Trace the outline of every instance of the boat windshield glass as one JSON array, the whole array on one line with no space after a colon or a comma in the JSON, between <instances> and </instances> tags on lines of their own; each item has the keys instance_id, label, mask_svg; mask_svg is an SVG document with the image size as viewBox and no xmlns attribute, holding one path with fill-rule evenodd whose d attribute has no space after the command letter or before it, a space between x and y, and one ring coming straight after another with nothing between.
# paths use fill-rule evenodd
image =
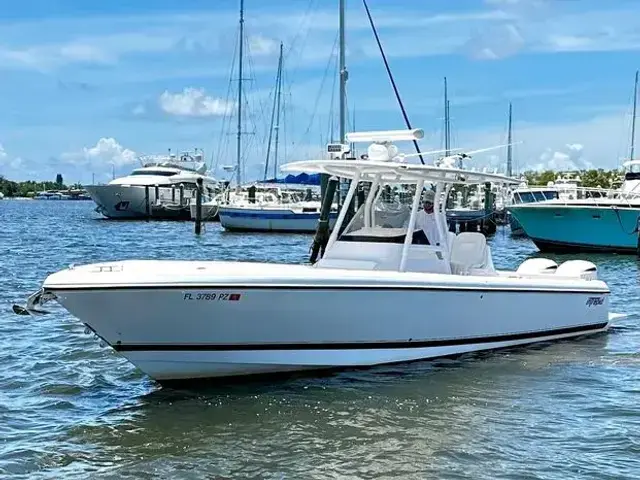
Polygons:
<instances>
[{"instance_id":1,"label":"boat windshield glass","mask_svg":"<svg viewBox=\"0 0 640 480\"><path fill-rule=\"evenodd\" d=\"M525 203L540 202L540 201L556 199L558 198L558 192L554 190L547 190L543 191L541 190L539 191L530 191L514 192L514 203Z\"/></svg>"},{"instance_id":2,"label":"boat windshield glass","mask_svg":"<svg viewBox=\"0 0 640 480\"><path fill-rule=\"evenodd\" d=\"M625 180L639 180L640 178L640 163L637 163L633 162L626 167L625 178Z\"/></svg>"},{"instance_id":3,"label":"boat windshield glass","mask_svg":"<svg viewBox=\"0 0 640 480\"><path fill-rule=\"evenodd\" d=\"M410 216L413 193L410 186L402 185L386 185L377 189L374 195L369 197L371 185L367 183L358 186L364 190L365 195L360 195L360 200L370 198L371 206L367 209L367 202L361 204L354 216L338 239L344 241L397 243L403 243L405 238Z\"/></svg>"}]
</instances>

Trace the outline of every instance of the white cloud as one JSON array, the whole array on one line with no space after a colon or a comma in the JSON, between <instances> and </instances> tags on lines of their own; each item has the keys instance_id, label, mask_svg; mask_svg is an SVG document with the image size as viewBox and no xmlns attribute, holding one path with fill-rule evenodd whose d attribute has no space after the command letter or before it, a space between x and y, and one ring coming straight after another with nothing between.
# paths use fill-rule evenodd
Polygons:
<instances>
[{"instance_id":1,"label":"white cloud","mask_svg":"<svg viewBox=\"0 0 640 480\"><path fill-rule=\"evenodd\" d=\"M253 35L248 38L249 51L252 55L261 56L268 56L276 54L278 51L280 42L272 38L262 35Z\"/></svg>"},{"instance_id":2,"label":"white cloud","mask_svg":"<svg viewBox=\"0 0 640 480\"><path fill-rule=\"evenodd\" d=\"M640 50L640 18L636 9L612 2L595 10L593 6L575 7L579 2L552 2L548 0L485 0L484 7L474 10L430 14L416 8L376 7L373 12L389 57L424 57L447 54L467 54L476 60L495 60L522 52L603 51ZM238 15L233 8L225 11L206 11L183 14L152 14L74 19L51 19L3 25L0 35L0 68L26 68L47 71L74 63L108 64L127 63L122 71L127 77L174 76L186 72L203 71L203 56L206 56L207 72L227 77L230 54L235 48L235 30ZM291 68L325 65L336 34L336 8L323 6L306 11L291 9L280 11L258 6L247 19L248 44L256 60L255 71L275 68L270 57L277 53L280 38L290 53L286 65ZM377 48L372 48L369 22L359 8L347 11L348 46L354 62L373 53L379 62ZM139 72L140 62L153 55L181 66L176 68L151 67ZM47 33L43 43L29 43L35 38L43 38L42 32ZM210 25L220 26L214 33Z\"/></svg>"},{"instance_id":3,"label":"white cloud","mask_svg":"<svg viewBox=\"0 0 640 480\"><path fill-rule=\"evenodd\" d=\"M178 116L193 116L197 117L214 116L222 116L230 113L233 108L233 104L222 99L213 97L206 95L205 90L191 87L187 87L180 93L173 94L168 91L163 92L159 99L160 108L167 113Z\"/></svg>"},{"instance_id":4,"label":"white cloud","mask_svg":"<svg viewBox=\"0 0 640 480\"><path fill-rule=\"evenodd\" d=\"M540 156L540 162L532 167L533 170L541 171L544 170L567 171L593 168L593 164L583 158L583 153L584 147L580 144L568 144L560 151L553 151L550 149L545 150Z\"/></svg>"},{"instance_id":5,"label":"white cloud","mask_svg":"<svg viewBox=\"0 0 640 480\"><path fill-rule=\"evenodd\" d=\"M106 52L94 45L73 42L69 44L36 46L24 48L12 49L0 46L0 58L2 66L19 66L41 70L46 70L71 63L91 63L102 64L111 63L115 60Z\"/></svg>"},{"instance_id":6,"label":"white cloud","mask_svg":"<svg viewBox=\"0 0 640 480\"><path fill-rule=\"evenodd\" d=\"M562 170L597 168L611 169L620 167L624 158L628 157L629 133L629 117L625 108L613 114L596 116L582 121L559 123L531 124L515 121L514 126L514 142L521 142L513 147L514 166L518 171L555 169ZM506 140L506 128L501 127L486 129L462 130L456 133L458 140L454 146L467 148L469 150L503 144ZM506 165L506 148L487 154L474 155L468 166L499 168L504 172Z\"/></svg>"},{"instance_id":7,"label":"white cloud","mask_svg":"<svg viewBox=\"0 0 640 480\"><path fill-rule=\"evenodd\" d=\"M104 137L99 139L95 146L88 148L85 147L83 150L85 158L91 161L98 161L104 163L120 166L134 163L136 160L136 156L135 152L122 146L113 138L106 138Z\"/></svg>"},{"instance_id":8,"label":"white cloud","mask_svg":"<svg viewBox=\"0 0 640 480\"><path fill-rule=\"evenodd\" d=\"M138 157L135 152L122 146L113 137L102 137L97 142L95 146L89 147L85 147L80 151L61 154L61 158L64 162L79 165L89 165L94 168L101 168L112 165L117 168L127 165L135 163Z\"/></svg>"},{"instance_id":9,"label":"white cloud","mask_svg":"<svg viewBox=\"0 0 640 480\"><path fill-rule=\"evenodd\" d=\"M13 177L17 173L21 173L24 166L24 162L22 158L18 157L10 157L4 148L2 144L0 144L0 167L3 167L0 171L0 176L3 176L7 175Z\"/></svg>"},{"instance_id":10,"label":"white cloud","mask_svg":"<svg viewBox=\"0 0 640 480\"><path fill-rule=\"evenodd\" d=\"M20 157L14 157L8 164L9 168L10 168L17 171L22 169L24 162L22 158Z\"/></svg>"},{"instance_id":11,"label":"white cloud","mask_svg":"<svg viewBox=\"0 0 640 480\"><path fill-rule=\"evenodd\" d=\"M471 57L478 60L495 60L511 56L519 52L525 45L525 41L518 27L513 24L503 24L493 26L470 39L466 47Z\"/></svg>"}]
</instances>

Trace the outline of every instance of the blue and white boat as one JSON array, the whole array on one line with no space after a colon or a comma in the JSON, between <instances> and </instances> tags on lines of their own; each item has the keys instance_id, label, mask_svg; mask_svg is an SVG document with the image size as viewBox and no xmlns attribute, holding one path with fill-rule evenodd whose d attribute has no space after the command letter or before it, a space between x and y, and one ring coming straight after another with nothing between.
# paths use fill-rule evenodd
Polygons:
<instances>
[{"instance_id":1,"label":"blue and white boat","mask_svg":"<svg viewBox=\"0 0 640 480\"><path fill-rule=\"evenodd\" d=\"M315 233L320 216L321 204L319 196L319 176L310 177L304 174L295 178L273 179L253 185L253 193L249 193L252 189L246 187L240 192L234 192L229 203L225 205L220 205L218 209L221 226L227 230L236 231L299 233ZM333 207L330 213L329 223L332 229L337 217L337 207Z\"/></svg>"},{"instance_id":2,"label":"blue and white boat","mask_svg":"<svg viewBox=\"0 0 640 480\"><path fill-rule=\"evenodd\" d=\"M275 204L248 206L219 206L220 223L226 230L235 231L296 233L312 233L316 231L317 226L320 215L320 202L302 202L288 206ZM330 212L330 229L334 226L337 216L337 210Z\"/></svg>"},{"instance_id":3,"label":"blue and white boat","mask_svg":"<svg viewBox=\"0 0 640 480\"><path fill-rule=\"evenodd\" d=\"M573 192L577 192L577 189L569 192L565 191L561 188L558 188L554 182L549 182L548 186L529 186L525 181L519 187L512 192L508 209L510 212L513 205L519 205L525 203L531 203L563 198L566 194L569 200ZM511 236L516 237L526 236L526 233L514 215L510 213L509 221Z\"/></svg>"},{"instance_id":4,"label":"blue and white boat","mask_svg":"<svg viewBox=\"0 0 640 480\"><path fill-rule=\"evenodd\" d=\"M510 207L511 214L519 223L525 232L542 252L581 252L586 251L632 253L640 253L640 160L634 160L638 81L638 70L635 75L631 137L630 160L624 163L624 181L619 189L584 188L571 184L567 194L566 184L558 199L531 203L516 204Z\"/></svg>"},{"instance_id":5,"label":"blue and white boat","mask_svg":"<svg viewBox=\"0 0 640 480\"><path fill-rule=\"evenodd\" d=\"M624 163L625 172L624 181L620 190L578 187L575 199L560 198L536 202L515 204L510 207L511 214L519 223L529 237L542 252L578 252L589 251L631 253L637 253L639 246L638 227L640 223L640 159Z\"/></svg>"}]
</instances>

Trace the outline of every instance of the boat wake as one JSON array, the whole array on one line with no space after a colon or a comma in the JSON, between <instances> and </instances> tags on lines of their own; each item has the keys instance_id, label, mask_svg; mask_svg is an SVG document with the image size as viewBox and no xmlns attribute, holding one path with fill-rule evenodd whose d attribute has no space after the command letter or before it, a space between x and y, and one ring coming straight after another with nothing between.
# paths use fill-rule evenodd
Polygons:
<instances>
[{"instance_id":1,"label":"boat wake","mask_svg":"<svg viewBox=\"0 0 640 480\"><path fill-rule=\"evenodd\" d=\"M611 312L608 314L608 318L610 322L616 320L617 320L628 317L628 314L624 313L617 313Z\"/></svg>"}]
</instances>

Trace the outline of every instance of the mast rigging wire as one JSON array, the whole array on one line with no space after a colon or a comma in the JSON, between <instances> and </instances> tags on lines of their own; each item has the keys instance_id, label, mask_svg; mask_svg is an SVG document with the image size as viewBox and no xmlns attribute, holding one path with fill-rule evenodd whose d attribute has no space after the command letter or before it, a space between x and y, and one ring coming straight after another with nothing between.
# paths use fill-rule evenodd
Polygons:
<instances>
[{"instance_id":1,"label":"mast rigging wire","mask_svg":"<svg viewBox=\"0 0 640 480\"><path fill-rule=\"evenodd\" d=\"M412 130L412 127L402 101L388 62L377 31L374 23L366 0L363 0L363 4L365 9L372 29L380 52L389 78L393 88L397 100L401 109L407 128ZM419 146L416 140L412 140L417 153L421 154ZM420 160L422 164L425 164L423 157L419 155Z\"/></svg>"}]
</instances>

